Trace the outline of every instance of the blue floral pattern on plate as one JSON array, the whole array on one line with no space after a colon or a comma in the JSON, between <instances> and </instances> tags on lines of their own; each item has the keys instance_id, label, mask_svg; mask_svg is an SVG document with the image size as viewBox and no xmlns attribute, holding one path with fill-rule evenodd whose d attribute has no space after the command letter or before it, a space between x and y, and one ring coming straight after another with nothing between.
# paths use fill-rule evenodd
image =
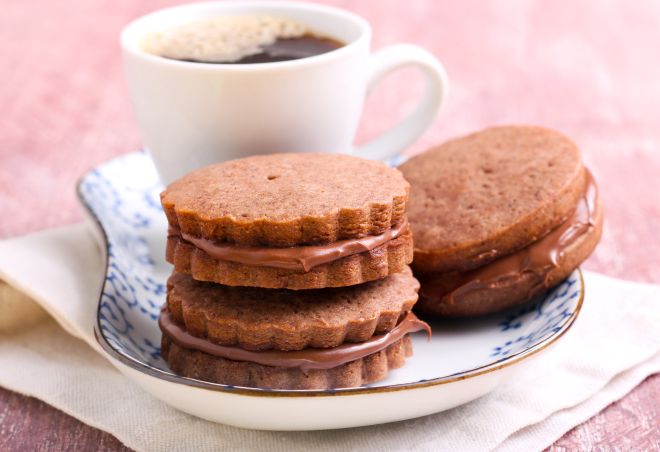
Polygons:
<instances>
[{"instance_id":1,"label":"blue floral pattern on plate","mask_svg":"<svg viewBox=\"0 0 660 452\"><path fill-rule=\"evenodd\" d=\"M563 323L573 315L572 301L576 301L580 294L577 277L573 275L567 279L552 291L544 295L532 303L505 315L505 319L500 324L501 331L522 330L524 325L534 321L535 327L529 331L494 347L490 356L495 357L505 357L523 350L549 335L561 331Z\"/></svg>"},{"instance_id":2,"label":"blue floral pattern on plate","mask_svg":"<svg viewBox=\"0 0 660 452\"><path fill-rule=\"evenodd\" d=\"M157 325L159 310L165 300L166 280L171 268L164 260L164 252L167 223L160 205L159 196L162 186L148 154L139 152L125 155L105 163L85 175L79 183L78 191L80 199L98 223L105 236L107 252L107 273L99 303L96 331L102 344L111 349L112 353L133 363L134 367L185 380L181 377L173 376L160 356L160 332ZM414 365L407 365L399 372L399 380L394 384L410 384L464 374L522 355L557 338L570 327L580 308L583 290L580 274L576 271L560 285L523 307L485 319L466 323L465 330L447 335L439 328L430 344L422 338L415 338L415 356L422 360L429 354L442 353L446 358L461 356L461 363L416 371ZM476 343L471 335L479 334L484 337ZM456 347L462 347L461 352L451 355ZM393 384L386 380L382 385Z\"/></svg>"},{"instance_id":3,"label":"blue floral pattern on plate","mask_svg":"<svg viewBox=\"0 0 660 452\"><path fill-rule=\"evenodd\" d=\"M160 335L152 328L145 328L145 324L153 325L157 320L160 308L165 299L165 274L159 272L155 262L164 260L162 255L155 255L148 238L155 233L165 237L166 223L159 199L162 187L154 167L145 153L133 153L113 160L86 174L80 181L79 194L94 215L106 234L107 246L107 274L100 301L98 315L100 331L111 346L124 353L158 368L167 369L160 356Z\"/></svg>"}]
</instances>

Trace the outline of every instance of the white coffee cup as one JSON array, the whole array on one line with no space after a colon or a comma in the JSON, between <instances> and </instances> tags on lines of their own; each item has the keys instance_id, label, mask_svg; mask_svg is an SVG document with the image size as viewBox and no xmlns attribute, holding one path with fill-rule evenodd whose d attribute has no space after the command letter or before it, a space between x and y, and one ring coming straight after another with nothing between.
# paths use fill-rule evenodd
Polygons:
<instances>
[{"instance_id":1,"label":"white coffee cup","mask_svg":"<svg viewBox=\"0 0 660 452\"><path fill-rule=\"evenodd\" d=\"M127 25L120 36L129 90L144 141L164 182L168 183L193 169L215 162L256 154L279 152L329 152L352 153L368 158L383 159L394 156L415 140L432 122L447 91L448 83L444 68L433 55L418 46L406 44L392 45L370 55L371 27L361 17L343 10L309 3L287 2L228 2L224 1L187 4L157 11L140 18ZM211 64L173 60L147 53L140 47L146 34L194 21L225 15L253 15L284 16L300 22L317 34L329 36L347 44L330 52L297 60L251 64ZM426 79L426 88L417 107L397 125L371 141L357 148L353 144L365 98L370 89L387 73L409 64L420 68Z\"/></svg>"}]
</instances>

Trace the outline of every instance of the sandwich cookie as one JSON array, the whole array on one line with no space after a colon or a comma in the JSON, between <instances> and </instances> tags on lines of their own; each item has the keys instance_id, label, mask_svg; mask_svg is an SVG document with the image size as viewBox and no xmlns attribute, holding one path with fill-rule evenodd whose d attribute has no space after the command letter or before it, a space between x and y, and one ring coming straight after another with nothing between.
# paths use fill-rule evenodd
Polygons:
<instances>
[{"instance_id":1,"label":"sandwich cookie","mask_svg":"<svg viewBox=\"0 0 660 452\"><path fill-rule=\"evenodd\" d=\"M492 128L448 142L411 159L399 168L411 184L409 216L415 239L414 270L422 285L419 303L416 308L421 313L444 316L471 316L492 313L523 303L542 291L559 283L592 253L601 235L603 219L595 180L581 162L579 150L572 142L557 132L537 127L510 126Z\"/></svg>"},{"instance_id":2,"label":"sandwich cookie","mask_svg":"<svg viewBox=\"0 0 660 452\"><path fill-rule=\"evenodd\" d=\"M234 286L249 286L267 288L306 289L349 286L382 278L401 271L412 261L412 237L406 215L409 185L398 170L389 168L382 163L345 155L317 153L260 155L213 165L192 172L169 185L161 194L161 201L169 223L166 257L174 266L176 272L190 274L194 279Z\"/></svg>"},{"instance_id":3,"label":"sandwich cookie","mask_svg":"<svg viewBox=\"0 0 660 452\"><path fill-rule=\"evenodd\" d=\"M234 287L196 281L187 275L175 273L169 278L167 302L158 322L162 331L162 355L173 371L185 376L229 385L281 389L325 389L358 386L385 378L390 369L403 366L406 357L413 353L409 333L430 329L410 311L416 301L419 284L408 267L402 272L358 286L319 290L297 291Z\"/></svg>"}]
</instances>

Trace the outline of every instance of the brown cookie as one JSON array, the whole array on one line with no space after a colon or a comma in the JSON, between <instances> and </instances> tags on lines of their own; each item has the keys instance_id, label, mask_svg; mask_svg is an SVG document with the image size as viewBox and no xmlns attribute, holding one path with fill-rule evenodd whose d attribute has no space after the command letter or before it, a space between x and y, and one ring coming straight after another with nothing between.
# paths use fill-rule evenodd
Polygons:
<instances>
[{"instance_id":1,"label":"brown cookie","mask_svg":"<svg viewBox=\"0 0 660 452\"><path fill-rule=\"evenodd\" d=\"M592 192L588 191L569 220L541 239L514 253L501 257L482 267L466 272L452 272L420 275L421 288L419 301L415 307L415 311L425 315L456 317L475 316L497 312L525 302L549 287L553 287L571 274L594 250L602 234L603 215L595 186L590 177Z\"/></svg>"},{"instance_id":2,"label":"brown cookie","mask_svg":"<svg viewBox=\"0 0 660 452\"><path fill-rule=\"evenodd\" d=\"M409 186L399 171L388 167L383 163L346 155L322 153L290 153L282 154L259 155L211 165L192 172L172 183L161 193L161 201L170 225L185 233L212 240L243 246L289 247L326 244L345 239L380 234L404 221Z\"/></svg>"},{"instance_id":3,"label":"brown cookie","mask_svg":"<svg viewBox=\"0 0 660 452\"><path fill-rule=\"evenodd\" d=\"M362 343L345 343L329 348L305 348L301 350L249 350L238 346L218 344L208 339L192 335L184 325L177 323L170 310L164 309L159 318L159 327L163 333L161 354L169 364L172 370L183 375L219 383L244 386L268 387L286 389L318 389L356 386L383 378L391 367L401 367L404 357L411 355L411 345L407 336L412 332L423 331L430 335L430 327L411 312L406 313L397 325L386 333L372 336Z\"/></svg>"},{"instance_id":4,"label":"brown cookie","mask_svg":"<svg viewBox=\"0 0 660 452\"><path fill-rule=\"evenodd\" d=\"M175 273L168 280L167 308L175 322L183 326L189 334L220 344L236 345L249 350L299 350L310 347L321 348L336 347L345 342L363 342L375 335L387 333L410 311L417 300L419 284L408 267L401 272L387 278L357 286L332 289L300 291L277 290L243 287L232 287L196 281L187 275Z\"/></svg>"},{"instance_id":5,"label":"brown cookie","mask_svg":"<svg viewBox=\"0 0 660 452\"><path fill-rule=\"evenodd\" d=\"M405 216L409 187L400 172L381 163L344 155L316 153L260 155L213 165L192 172L169 185L161 195L161 201L170 225L167 256L178 272L191 273L195 278L224 284L297 289L350 285L380 278L401 270L410 262L412 245Z\"/></svg>"},{"instance_id":6,"label":"brown cookie","mask_svg":"<svg viewBox=\"0 0 660 452\"><path fill-rule=\"evenodd\" d=\"M330 288L355 285L379 279L403 271L413 259L413 244L412 235L409 229L397 237L371 250L354 254L312 267L307 272L304 268L298 269L286 269L267 266L251 265L214 258L202 250L176 236L168 236L166 254L167 261L173 264L176 272L190 274L195 280L208 281L231 286L246 286L275 289L287 288L292 290Z\"/></svg>"},{"instance_id":7,"label":"brown cookie","mask_svg":"<svg viewBox=\"0 0 660 452\"><path fill-rule=\"evenodd\" d=\"M567 220L583 193L586 177L580 158L579 150L571 141L559 133L538 127L524 126L507 126L490 128L443 144L409 160L400 167L405 177L412 184L408 215L415 241L413 271L421 273L430 273L471 270L520 249L542 237Z\"/></svg>"},{"instance_id":8,"label":"brown cookie","mask_svg":"<svg viewBox=\"0 0 660 452\"><path fill-rule=\"evenodd\" d=\"M381 380L387 376L390 369L395 369L403 366L406 358L412 355L412 344L409 335L407 335L398 341L390 345L385 349L360 359L355 360L330 369L313 369L305 371L299 368L273 367L246 361L236 361L218 357L202 352L181 347L163 335L161 354L174 372L191 378L236 386L293 390L330 389L355 387Z\"/></svg>"}]
</instances>

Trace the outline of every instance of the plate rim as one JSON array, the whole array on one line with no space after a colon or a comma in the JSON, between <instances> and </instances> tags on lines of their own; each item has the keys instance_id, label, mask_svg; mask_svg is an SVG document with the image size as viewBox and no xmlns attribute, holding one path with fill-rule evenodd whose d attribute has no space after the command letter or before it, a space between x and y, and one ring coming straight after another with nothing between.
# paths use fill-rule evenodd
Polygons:
<instances>
[{"instance_id":1,"label":"plate rim","mask_svg":"<svg viewBox=\"0 0 660 452\"><path fill-rule=\"evenodd\" d=\"M102 241L104 280L98 297L96 319L93 329L95 339L103 351L116 360L132 369L154 378L176 384L218 392L252 396L279 397L318 397L360 395L418 389L448 384L481 376L516 364L547 349L572 328L583 307L585 292L584 278L580 266L575 270L578 274L581 290L575 311L563 323L560 330L541 341L524 350L483 366L440 377L408 383L401 383L382 386L316 390L291 390L243 387L209 382L179 375L159 369L120 352L111 345L103 334L100 325L100 310L103 293L108 283L106 277L109 265L109 243L106 231L95 212L82 193L82 185L87 178L101 167L134 154L148 155L144 150L117 156L100 163L84 173L78 180L76 186L76 196L98 231Z\"/></svg>"}]
</instances>

